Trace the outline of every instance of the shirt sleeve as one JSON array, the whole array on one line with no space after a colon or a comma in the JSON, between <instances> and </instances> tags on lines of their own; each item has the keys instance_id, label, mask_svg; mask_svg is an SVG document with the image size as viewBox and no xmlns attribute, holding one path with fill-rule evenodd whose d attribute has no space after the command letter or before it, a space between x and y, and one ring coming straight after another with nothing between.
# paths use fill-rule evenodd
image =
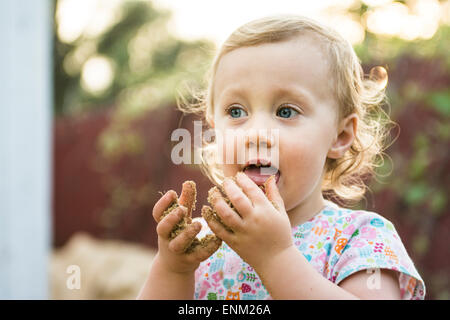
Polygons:
<instances>
[{"instance_id":1,"label":"shirt sleeve","mask_svg":"<svg viewBox=\"0 0 450 320\"><path fill-rule=\"evenodd\" d=\"M366 270L368 274L372 273L374 277L369 277L367 283L368 288L373 289L377 288L377 275L381 269L387 269L397 271L399 275L399 285L401 292L402 299L424 299L425 293L425 284L416 269L392 223L383 217L375 213L366 211L355 211L350 215L345 217L341 217L337 227L335 236L334 247L330 256L330 280L337 284L347 277L354 273L362 270Z\"/></svg>"}]
</instances>

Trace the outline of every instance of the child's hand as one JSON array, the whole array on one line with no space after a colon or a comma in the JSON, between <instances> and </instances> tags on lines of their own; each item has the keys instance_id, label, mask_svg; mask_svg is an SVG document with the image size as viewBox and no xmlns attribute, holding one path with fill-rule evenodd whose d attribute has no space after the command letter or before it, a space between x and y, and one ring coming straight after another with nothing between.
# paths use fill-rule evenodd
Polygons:
<instances>
[{"instance_id":1,"label":"child's hand","mask_svg":"<svg viewBox=\"0 0 450 320\"><path fill-rule=\"evenodd\" d=\"M270 177L266 183L266 194L249 178L243 173L239 172L236 176L236 184L231 178L226 178L223 184L224 191L239 214L230 208L219 192L212 196L212 203L217 213L223 221L233 232L228 231L218 222L210 219L208 223L213 232L224 241L249 264L256 269L264 264L265 259L274 257L279 253L293 246L290 221L284 207L284 203L279 193L274 177Z\"/></svg>"},{"instance_id":2,"label":"child's hand","mask_svg":"<svg viewBox=\"0 0 450 320\"><path fill-rule=\"evenodd\" d=\"M159 259L159 262L168 270L177 273L181 273L194 272L200 263L207 258L218 249L221 243L210 243L205 247L199 247L191 253L184 253L185 249L194 239L201 229L201 225L198 221L190 224L179 234L172 240L169 239L170 234L176 224L186 216L191 223L191 214L194 198L188 194L189 190L183 186L183 189L179 201L180 206L167 215L160 221L162 214L177 197L176 192L172 190L163 195L155 205L153 209L153 216L158 224L156 229L158 236L158 253L155 259Z\"/></svg>"}]
</instances>

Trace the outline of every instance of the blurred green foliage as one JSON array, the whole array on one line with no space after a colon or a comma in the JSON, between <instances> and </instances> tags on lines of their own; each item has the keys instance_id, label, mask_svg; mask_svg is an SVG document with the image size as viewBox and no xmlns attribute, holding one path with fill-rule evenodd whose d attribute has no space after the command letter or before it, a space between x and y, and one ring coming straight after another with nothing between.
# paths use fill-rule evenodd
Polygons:
<instances>
[{"instance_id":1,"label":"blurred green foliage","mask_svg":"<svg viewBox=\"0 0 450 320\"><path fill-rule=\"evenodd\" d=\"M97 109L114 107L112 121L99 139L100 153L112 159L117 159L122 155L142 152L143 144L142 137L129 130L130 123L152 109L162 106L174 104L175 98L179 92L186 93L186 90L194 90L200 85L207 70L215 48L213 43L207 40L187 41L176 38L168 30L169 12L156 10L150 1L124 1L120 6L120 20L97 37L87 37L82 35L72 43L64 43L57 36L57 22L54 27L54 106L56 115L75 114ZM91 93L82 86L82 67L89 59L99 55L106 57L112 61L114 73L112 83L107 89L99 93Z\"/></svg>"},{"instance_id":2,"label":"blurred green foliage","mask_svg":"<svg viewBox=\"0 0 450 320\"><path fill-rule=\"evenodd\" d=\"M115 105L124 113L131 117L136 116L149 109L173 102L176 95L177 90L183 90L183 81L189 81L189 85L200 84L214 50L214 45L207 40L187 41L178 39L169 32L167 24L170 17L170 12L156 10L150 1L124 1L120 8L121 13L119 21L97 37L88 37L83 34L71 43L64 43L57 36L58 23L54 24L54 75L55 79L54 98L55 115L78 113L87 110ZM83 88L81 84L81 73L83 66L88 59L97 55L106 56L111 60L114 67L114 74L111 86L103 92L93 94Z\"/></svg>"}]
</instances>

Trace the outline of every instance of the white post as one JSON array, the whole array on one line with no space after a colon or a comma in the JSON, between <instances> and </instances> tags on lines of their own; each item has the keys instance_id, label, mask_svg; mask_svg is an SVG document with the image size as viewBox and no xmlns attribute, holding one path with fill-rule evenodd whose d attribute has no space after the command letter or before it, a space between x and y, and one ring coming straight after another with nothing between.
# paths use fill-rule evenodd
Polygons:
<instances>
[{"instance_id":1,"label":"white post","mask_svg":"<svg viewBox=\"0 0 450 320\"><path fill-rule=\"evenodd\" d=\"M0 7L0 299L47 299L49 295L49 256L51 245L51 181L52 75L51 50L52 36L51 30L53 21L51 0L0 0Z\"/></svg>"}]
</instances>

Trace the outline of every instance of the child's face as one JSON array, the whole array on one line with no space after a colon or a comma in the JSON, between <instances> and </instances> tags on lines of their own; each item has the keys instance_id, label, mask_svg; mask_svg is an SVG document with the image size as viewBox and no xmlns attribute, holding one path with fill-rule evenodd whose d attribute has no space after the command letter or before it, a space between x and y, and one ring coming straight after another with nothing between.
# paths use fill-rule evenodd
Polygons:
<instances>
[{"instance_id":1,"label":"child's face","mask_svg":"<svg viewBox=\"0 0 450 320\"><path fill-rule=\"evenodd\" d=\"M321 196L321 185L326 158L337 135L336 117L338 108L333 94L328 62L317 42L313 37L303 36L292 40L236 49L224 55L219 63L215 77L214 94L214 128L223 134L230 129L240 129L247 133L245 143L240 147L256 152L256 145L248 141L259 139L259 153L246 158L244 163L223 164L224 176L233 176L239 171L245 171L258 185L269 176L258 175L258 169L246 166L246 161L258 159L272 160L269 155L277 149L279 155L277 185L284 200L286 210L290 210L309 198ZM237 154L237 145L225 136L224 155L231 151ZM262 128L268 132L267 136L255 134ZM263 148L267 148L267 156L263 156ZM274 129L278 129L279 139L275 133Z\"/></svg>"}]
</instances>

